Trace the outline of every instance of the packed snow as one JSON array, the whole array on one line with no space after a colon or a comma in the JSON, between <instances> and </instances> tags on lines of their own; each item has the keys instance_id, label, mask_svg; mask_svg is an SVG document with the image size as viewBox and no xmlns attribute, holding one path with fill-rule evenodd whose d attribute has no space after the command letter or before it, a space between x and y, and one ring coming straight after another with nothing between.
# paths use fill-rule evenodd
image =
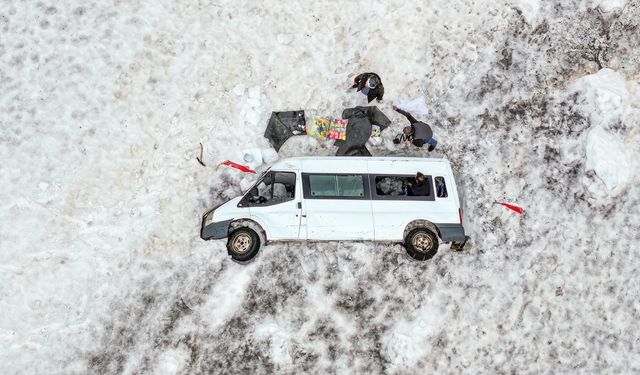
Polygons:
<instances>
[{"instance_id":1,"label":"packed snow","mask_svg":"<svg viewBox=\"0 0 640 375\"><path fill-rule=\"evenodd\" d=\"M449 373L640 373L640 299L638 245L640 237L640 4L636 1L441 0L419 3L403 1L156 1L76 2L7 1L0 9L0 326L0 374L156 373L161 374L239 373L377 373L400 374ZM417 116L430 124L439 143L434 154L451 160L463 198L465 227L470 240L463 252L453 252L444 244L430 262L412 261L401 246L361 242L268 244L248 266L230 261L223 241L202 241L198 235L204 211L243 192L256 178L218 164L228 159L262 170L279 156L335 154L335 145L304 136L292 137L277 154L262 135L271 111L305 110L308 122L319 116L339 116L344 108L367 104L364 95L346 91L356 74L368 71L379 73L385 86L384 101L375 104L394 121L379 146L369 146L374 155L429 156L426 150L391 143L407 121L390 107L424 95L429 114ZM526 208L525 215L518 215L494 202L510 202ZM204 167L196 162L202 142Z\"/></svg>"}]
</instances>

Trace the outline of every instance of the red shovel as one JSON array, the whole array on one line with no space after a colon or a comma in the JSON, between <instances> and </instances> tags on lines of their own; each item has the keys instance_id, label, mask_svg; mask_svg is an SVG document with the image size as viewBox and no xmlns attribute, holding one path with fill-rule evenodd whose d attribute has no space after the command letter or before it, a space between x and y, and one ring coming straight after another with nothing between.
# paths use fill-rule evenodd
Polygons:
<instances>
[{"instance_id":1,"label":"red shovel","mask_svg":"<svg viewBox=\"0 0 640 375\"><path fill-rule=\"evenodd\" d=\"M220 164L223 164L239 170L246 173L251 173L256 174L256 172L248 167L244 165L241 165L231 161L227 160L226 160Z\"/></svg>"},{"instance_id":2,"label":"red shovel","mask_svg":"<svg viewBox=\"0 0 640 375\"><path fill-rule=\"evenodd\" d=\"M496 202L495 202L509 209L510 209L519 214L522 214L524 211L524 209L518 206L506 203Z\"/></svg>"}]
</instances>

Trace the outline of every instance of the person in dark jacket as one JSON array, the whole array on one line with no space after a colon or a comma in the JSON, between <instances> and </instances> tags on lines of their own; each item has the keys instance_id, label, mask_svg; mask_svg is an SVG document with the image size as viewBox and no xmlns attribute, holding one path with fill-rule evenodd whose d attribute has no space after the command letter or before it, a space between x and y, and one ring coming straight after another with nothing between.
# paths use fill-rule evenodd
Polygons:
<instances>
[{"instance_id":1,"label":"person in dark jacket","mask_svg":"<svg viewBox=\"0 0 640 375\"><path fill-rule=\"evenodd\" d=\"M375 73L363 73L358 75L354 79L354 85L350 88L356 88L360 92L367 96L368 102L371 102L374 98L380 101L383 99L384 92L384 88L381 80L379 76Z\"/></svg>"},{"instance_id":2,"label":"person in dark jacket","mask_svg":"<svg viewBox=\"0 0 640 375\"><path fill-rule=\"evenodd\" d=\"M417 172L416 177L415 175L414 181L407 184L409 186L410 192L412 196L428 196L430 193L430 187L428 179L421 172Z\"/></svg>"},{"instance_id":3,"label":"person in dark jacket","mask_svg":"<svg viewBox=\"0 0 640 375\"><path fill-rule=\"evenodd\" d=\"M397 112L405 116L409 121L411 125L404 128L403 131L404 135L407 136L410 143L417 147L423 147L424 143L429 144L428 152L430 152L434 150L438 142L433 137L433 132L430 126L424 122L418 121L409 113L394 106L391 107Z\"/></svg>"}]
</instances>

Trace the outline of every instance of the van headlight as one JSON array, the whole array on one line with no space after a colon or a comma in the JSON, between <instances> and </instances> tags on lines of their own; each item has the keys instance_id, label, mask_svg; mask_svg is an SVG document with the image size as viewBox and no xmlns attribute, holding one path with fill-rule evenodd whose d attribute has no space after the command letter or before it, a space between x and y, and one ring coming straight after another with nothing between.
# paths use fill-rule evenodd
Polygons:
<instances>
[{"instance_id":1,"label":"van headlight","mask_svg":"<svg viewBox=\"0 0 640 375\"><path fill-rule=\"evenodd\" d=\"M204 222L204 225L205 227L212 223L213 223L214 215L215 210L214 210L210 212L206 215Z\"/></svg>"}]
</instances>

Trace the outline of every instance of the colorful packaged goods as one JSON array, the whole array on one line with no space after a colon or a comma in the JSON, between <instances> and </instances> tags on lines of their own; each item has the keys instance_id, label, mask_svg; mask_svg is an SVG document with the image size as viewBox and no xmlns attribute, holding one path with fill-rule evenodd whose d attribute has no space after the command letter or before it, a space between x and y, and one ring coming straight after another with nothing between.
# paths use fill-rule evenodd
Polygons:
<instances>
[{"instance_id":1,"label":"colorful packaged goods","mask_svg":"<svg viewBox=\"0 0 640 375\"><path fill-rule=\"evenodd\" d=\"M330 120L325 118L317 118L312 124L308 124L306 130L307 135L308 135L320 140L326 138L330 123Z\"/></svg>"},{"instance_id":2,"label":"colorful packaged goods","mask_svg":"<svg viewBox=\"0 0 640 375\"><path fill-rule=\"evenodd\" d=\"M329 125L328 138L336 140L346 140L346 131L348 123L348 120L344 119L332 119Z\"/></svg>"}]
</instances>

